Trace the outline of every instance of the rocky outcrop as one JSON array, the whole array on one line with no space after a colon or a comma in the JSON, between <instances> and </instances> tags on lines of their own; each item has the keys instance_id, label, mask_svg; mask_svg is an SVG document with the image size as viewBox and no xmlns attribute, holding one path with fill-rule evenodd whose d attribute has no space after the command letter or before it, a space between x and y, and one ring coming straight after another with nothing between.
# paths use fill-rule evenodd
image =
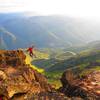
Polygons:
<instances>
[{"instance_id":1,"label":"rocky outcrop","mask_svg":"<svg viewBox=\"0 0 100 100\"><path fill-rule=\"evenodd\" d=\"M46 78L41 74L31 68L30 67L30 66L25 64L25 56L23 52L18 50L19 51L6 51L0 50L0 95L5 98L7 98L3 100L14 98L17 94L19 97L23 97L24 98L22 99L17 99L20 100L27 100L28 96L31 94L36 94L48 92L51 92L51 87L47 82ZM25 96L26 99L24 99ZM26 96L27 94L27 98Z\"/></svg>"},{"instance_id":2,"label":"rocky outcrop","mask_svg":"<svg viewBox=\"0 0 100 100\"><path fill-rule=\"evenodd\" d=\"M84 76L81 78L74 77L76 76L74 75L73 74L71 70L66 70L63 74L61 80L63 86L59 89L59 91L70 97L80 97L84 99L85 100L100 100L100 71L94 71L90 73L89 74Z\"/></svg>"}]
</instances>

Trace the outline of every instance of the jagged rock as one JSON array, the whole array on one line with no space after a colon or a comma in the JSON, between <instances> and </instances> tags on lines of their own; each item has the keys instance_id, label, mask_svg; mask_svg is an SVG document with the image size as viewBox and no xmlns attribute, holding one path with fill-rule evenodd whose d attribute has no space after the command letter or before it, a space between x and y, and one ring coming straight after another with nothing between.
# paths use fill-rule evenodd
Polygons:
<instances>
[{"instance_id":1,"label":"jagged rock","mask_svg":"<svg viewBox=\"0 0 100 100\"><path fill-rule=\"evenodd\" d=\"M24 52L20 50L15 51L15 50L10 51L0 50L0 66L6 66L4 67L9 66L15 66L24 65L25 64L25 60L26 56L22 53Z\"/></svg>"},{"instance_id":2,"label":"jagged rock","mask_svg":"<svg viewBox=\"0 0 100 100\"><path fill-rule=\"evenodd\" d=\"M84 78L78 79L80 78L76 78L70 70L68 70L64 72L62 76L61 81L63 86L59 89L59 91L65 94L70 97L80 97L84 99L85 100L100 100L100 71L94 71L90 73L89 74L84 76Z\"/></svg>"},{"instance_id":3,"label":"jagged rock","mask_svg":"<svg viewBox=\"0 0 100 100\"><path fill-rule=\"evenodd\" d=\"M49 84L48 84L46 79L43 75L39 73L35 70L34 70L29 66L25 64L25 56L23 52L18 50L16 51L6 51L0 50L0 95L8 100L9 99L13 98L16 95L21 95L22 97L22 93L24 98L24 94L32 93L33 94L37 94L43 92L51 92L51 88ZM20 99L23 100L25 99Z\"/></svg>"}]
</instances>

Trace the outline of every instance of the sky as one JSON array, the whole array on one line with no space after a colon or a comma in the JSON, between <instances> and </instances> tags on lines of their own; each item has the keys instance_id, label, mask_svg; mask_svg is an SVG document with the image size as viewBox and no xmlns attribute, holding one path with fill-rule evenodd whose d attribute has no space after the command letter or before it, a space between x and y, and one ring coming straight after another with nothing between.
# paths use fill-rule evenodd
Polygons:
<instances>
[{"instance_id":1,"label":"sky","mask_svg":"<svg viewBox=\"0 0 100 100\"><path fill-rule=\"evenodd\" d=\"M35 13L33 12L43 15L55 15L53 14L65 15L77 17L95 18L100 19L100 0L0 0L0 13L4 13L17 12L29 11Z\"/></svg>"}]
</instances>

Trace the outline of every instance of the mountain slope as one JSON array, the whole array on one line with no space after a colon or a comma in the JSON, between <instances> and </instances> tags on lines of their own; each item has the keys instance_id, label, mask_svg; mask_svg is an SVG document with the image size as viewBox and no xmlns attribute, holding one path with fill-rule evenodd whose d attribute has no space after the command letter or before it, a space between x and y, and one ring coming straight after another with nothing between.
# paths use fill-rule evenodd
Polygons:
<instances>
[{"instance_id":1,"label":"mountain slope","mask_svg":"<svg viewBox=\"0 0 100 100\"><path fill-rule=\"evenodd\" d=\"M0 27L0 49L6 49L9 44L9 46L14 44L12 44L15 40L16 42L16 38L15 35L7 30L3 27Z\"/></svg>"},{"instance_id":2,"label":"mountain slope","mask_svg":"<svg viewBox=\"0 0 100 100\"><path fill-rule=\"evenodd\" d=\"M0 21L0 25L8 31L12 33L16 38L16 42L15 40L14 45L8 44L7 45L9 49L20 48L25 47L31 44L35 44L39 47L43 48L44 47L54 47L52 48L61 47L68 47L78 45L85 44L90 41L98 40L100 39L99 35L100 37L99 31L100 33L99 25L97 25L94 22L81 19L72 18L63 16L28 16L24 14L24 16L22 13L16 14L17 13L12 13L10 14L0 14L0 19L3 19ZM6 43L10 42L5 40L4 39L5 43Z\"/></svg>"}]
</instances>

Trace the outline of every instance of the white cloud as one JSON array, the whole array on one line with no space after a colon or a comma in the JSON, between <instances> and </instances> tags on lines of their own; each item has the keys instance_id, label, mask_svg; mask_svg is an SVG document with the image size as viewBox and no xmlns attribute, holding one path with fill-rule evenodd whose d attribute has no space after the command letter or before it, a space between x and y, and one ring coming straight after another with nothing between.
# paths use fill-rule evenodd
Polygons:
<instances>
[{"instance_id":1,"label":"white cloud","mask_svg":"<svg viewBox=\"0 0 100 100\"><path fill-rule=\"evenodd\" d=\"M99 18L100 16L99 9L100 11L100 0L0 0L0 12L9 12L24 11L31 11L46 15L51 14L57 14L68 15L72 16L85 17L90 17Z\"/></svg>"}]
</instances>

